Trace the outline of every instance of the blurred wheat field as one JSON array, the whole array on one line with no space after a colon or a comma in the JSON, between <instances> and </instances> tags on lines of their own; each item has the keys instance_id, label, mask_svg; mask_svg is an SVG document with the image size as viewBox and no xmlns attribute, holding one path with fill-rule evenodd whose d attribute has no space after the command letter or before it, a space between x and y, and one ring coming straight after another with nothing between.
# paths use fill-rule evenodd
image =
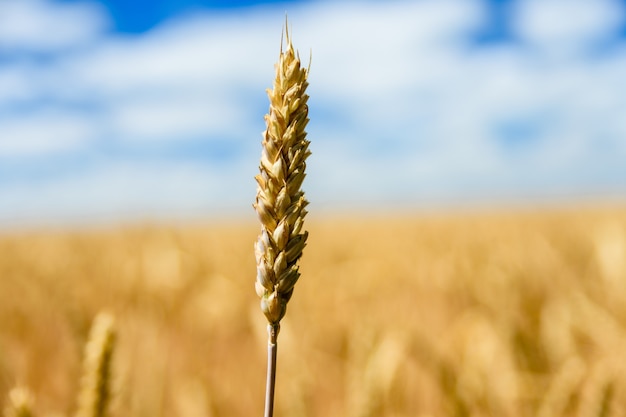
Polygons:
<instances>
[{"instance_id":1,"label":"blurred wheat field","mask_svg":"<svg viewBox=\"0 0 626 417\"><path fill-rule=\"evenodd\" d=\"M302 260L302 276L282 324L276 403L278 416L626 416L626 209L582 210L428 216L311 217L306 226L311 235ZM75 411L82 352L93 316L106 309L116 316L118 334L113 366L115 397L112 416L259 416L263 407L267 328L254 290L255 268L253 245L258 229L256 222L228 222L181 226L141 226L76 231L6 232L0 239L0 406L14 385L27 385L35 395L37 416L70 416Z\"/></svg>"}]
</instances>

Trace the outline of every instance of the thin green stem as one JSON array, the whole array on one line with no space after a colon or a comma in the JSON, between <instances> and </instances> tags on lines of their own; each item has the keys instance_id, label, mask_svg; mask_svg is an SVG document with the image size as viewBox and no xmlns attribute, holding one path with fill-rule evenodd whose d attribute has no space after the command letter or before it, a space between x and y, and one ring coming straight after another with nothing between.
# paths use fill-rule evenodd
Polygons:
<instances>
[{"instance_id":1,"label":"thin green stem","mask_svg":"<svg viewBox=\"0 0 626 417\"><path fill-rule=\"evenodd\" d=\"M274 398L276 375L277 349L277 339L280 328L279 322L274 324L268 324L267 331L268 329L268 361L266 387L265 408L264 417L273 417L274 402Z\"/></svg>"}]
</instances>

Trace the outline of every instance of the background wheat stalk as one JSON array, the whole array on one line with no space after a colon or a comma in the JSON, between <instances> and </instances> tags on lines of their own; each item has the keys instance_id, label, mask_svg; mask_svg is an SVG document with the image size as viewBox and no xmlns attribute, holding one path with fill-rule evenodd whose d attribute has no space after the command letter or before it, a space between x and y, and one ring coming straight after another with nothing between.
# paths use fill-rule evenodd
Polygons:
<instances>
[{"instance_id":1,"label":"background wheat stalk","mask_svg":"<svg viewBox=\"0 0 626 417\"><path fill-rule=\"evenodd\" d=\"M302 229L308 203L301 188L305 175L306 159L310 154L305 128L308 122L307 89L308 68L301 67L299 55L295 52L286 25L285 32L287 46L284 52L282 43L272 91L267 89L270 105L269 112L265 117L266 129L263 135L260 173L255 177L258 184L256 200L254 206L262 225L260 234L256 242L255 251L257 266L256 291L261 300L261 308L268 321L268 368L266 392L265 417L273 416L273 405L276 367L277 339L281 320L285 314L287 305L300 274L298 264L309 233Z\"/></svg>"},{"instance_id":2,"label":"background wheat stalk","mask_svg":"<svg viewBox=\"0 0 626 417\"><path fill-rule=\"evenodd\" d=\"M114 319L112 315L102 311L96 317L92 325L88 341L85 347L85 356L83 366L83 370L76 417L104 417L107 412L107 408L110 402L111 392L110 388L111 380L111 362L115 341Z\"/></svg>"}]
</instances>

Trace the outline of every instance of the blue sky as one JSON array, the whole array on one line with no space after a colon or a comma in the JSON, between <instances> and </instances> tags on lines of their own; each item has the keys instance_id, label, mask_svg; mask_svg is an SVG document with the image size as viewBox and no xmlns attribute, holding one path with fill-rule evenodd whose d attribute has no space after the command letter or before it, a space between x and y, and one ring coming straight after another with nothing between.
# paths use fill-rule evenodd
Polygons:
<instances>
[{"instance_id":1,"label":"blue sky","mask_svg":"<svg viewBox=\"0 0 626 417\"><path fill-rule=\"evenodd\" d=\"M5 0L0 3L0 226L145 218L170 219L228 214L251 216L264 115L268 107L265 89L271 85L284 19L288 12L294 43L306 63L312 50L309 137L312 143L305 189L313 209L321 213L352 208L374 209L588 200L624 199L626 189L626 2L614 0L536 0L302 1L298 2L244 1L101 1Z\"/></svg>"}]
</instances>

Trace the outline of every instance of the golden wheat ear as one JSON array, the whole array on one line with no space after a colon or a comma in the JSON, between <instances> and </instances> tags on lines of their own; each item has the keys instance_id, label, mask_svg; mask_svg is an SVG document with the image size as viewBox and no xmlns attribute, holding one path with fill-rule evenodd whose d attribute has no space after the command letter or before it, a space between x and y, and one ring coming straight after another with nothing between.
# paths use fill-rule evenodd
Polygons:
<instances>
[{"instance_id":1,"label":"golden wheat ear","mask_svg":"<svg viewBox=\"0 0 626 417\"><path fill-rule=\"evenodd\" d=\"M33 417L34 415L33 410L34 398L30 390L24 387L15 387L8 393L9 400L4 412L4 417Z\"/></svg>"},{"instance_id":2,"label":"golden wheat ear","mask_svg":"<svg viewBox=\"0 0 626 417\"><path fill-rule=\"evenodd\" d=\"M306 159L310 154L305 128L309 120L306 91L308 70L303 68L287 33L287 50L281 52L276 68L276 75L272 91L268 90L270 105L269 112L265 117L266 129L263 135L260 171L256 178L258 184L256 200L254 205L262 226L255 248L257 267L256 291L261 300L261 307L270 325L278 324L286 312L286 307L300 274L297 265L309 234L302 229L308 203L301 188L302 183L305 177Z\"/></svg>"},{"instance_id":3,"label":"golden wheat ear","mask_svg":"<svg viewBox=\"0 0 626 417\"><path fill-rule=\"evenodd\" d=\"M110 313L101 312L94 319L84 353L83 370L76 417L106 417L111 398L111 363L115 342L114 318Z\"/></svg>"},{"instance_id":4,"label":"golden wheat ear","mask_svg":"<svg viewBox=\"0 0 626 417\"><path fill-rule=\"evenodd\" d=\"M266 398L266 417L273 415L273 404L277 337L280 327L279 322L284 316L295 285L300 276L298 261L306 244L308 232L302 230L308 202L301 188L305 176L306 160L310 153L305 128L308 122L307 89L308 68L302 68L299 56L294 50L288 30L285 28L286 50L282 47L276 68L276 74L272 89L267 90L270 103L269 112L265 117L266 129L263 134L261 162L256 180L258 184L256 199L254 206L261 223L261 232L255 244L255 251L257 267L256 292L261 299L261 309L268 322L269 343L268 348L268 376Z\"/></svg>"}]
</instances>

